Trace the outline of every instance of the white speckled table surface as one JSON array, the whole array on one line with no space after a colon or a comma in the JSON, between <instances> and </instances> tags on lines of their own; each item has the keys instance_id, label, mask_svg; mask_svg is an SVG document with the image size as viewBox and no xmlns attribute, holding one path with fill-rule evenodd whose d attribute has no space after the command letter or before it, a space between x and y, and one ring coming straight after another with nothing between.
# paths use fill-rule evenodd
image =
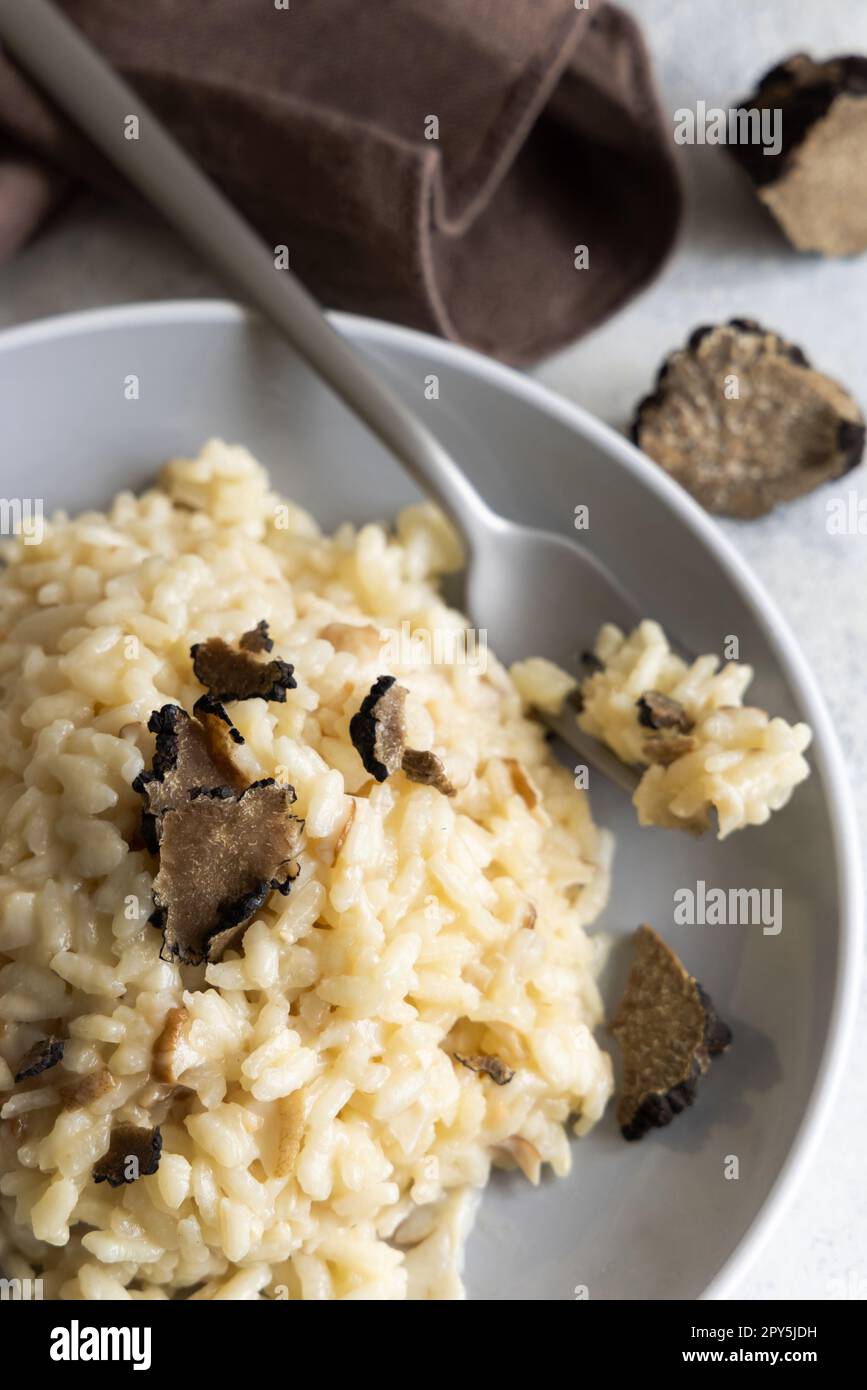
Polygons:
<instances>
[{"instance_id":1,"label":"white speckled table surface","mask_svg":"<svg viewBox=\"0 0 867 1390\"><path fill-rule=\"evenodd\" d=\"M677 251L653 287L586 340L548 360L536 373L542 381L621 428L666 352L698 324L735 316L756 317L802 346L816 364L841 380L867 406L867 259L827 262L791 253L723 150L710 146L681 148L688 201L685 228ZM863 716L867 637L867 536L830 536L826 529L826 500L852 491L867 499L864 466L842 482L756 523L725 523L726 533L759 574L785 614L816 670L840 734L862 824L867 822L867 723ZM734 105L770 65L800 48L819 56L867 50L867 4L855 0L620 0L641 21L654 53L665 108ZM24 253L0 272L0 327L95 305L161 298L226 294L201 263L156 223L83 197L67 208ZM795 1202L734 1293L746 1299L867 1297L867 1186L863 1178L863 1154L867 1137L867 1069L858 1060L867 1024L865 995L843 1097L802 1182Z\"/></svg>"}]
</instances>

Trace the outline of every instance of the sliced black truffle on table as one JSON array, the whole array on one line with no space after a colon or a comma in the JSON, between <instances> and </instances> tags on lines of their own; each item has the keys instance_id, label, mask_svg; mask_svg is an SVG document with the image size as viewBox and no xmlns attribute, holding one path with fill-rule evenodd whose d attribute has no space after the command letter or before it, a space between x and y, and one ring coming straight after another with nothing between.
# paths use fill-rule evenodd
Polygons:
<instances>
[{"instance_id":1,"label":"sliced black truffle on table","mask_svg":"<svg viewBox=\"0 0 867 1390\"><path fill-rule=\"evenodd\" d=\"M14 1077L16 1084L33 1078L55 1066L61 1062L64 1054L64 1040L53 1035L34 1043L20 1059Z\"/></svg>"},{"instance_id":2,"label":"sliced black truffle on table","mask_svg":"<svg viewBox=\"0 0 867 1390\"><path fill-rule=\"evenodd\" d=\"M178 705L166 705L153 712L148 722L148 729L157 736L151 769L140 773L133 782L133 789L143 797L142 833L147 849L157 854L163 817L166 811L188 800L192 789L225 785L237 791L244 785L244 779L232 760L232 749L244 743L243 738L219 703L206 695L196 703L193 719Z\"/></svg>"},{"instance_id":3,"label":"sliced black truffle on table","mask_svg":"<svg viewBox=\"0 0 867 1390\"><path fill-rule=\"evenodd\" d=\"M752 181L758 195L795 249L833 256L855 255L867 251L867 169L863 153L867 144L867 56L847 54L818 62L800 52L772 68L761 80L756 91L737 104L742 108L781 113L773 118L779 123L780 148L777 154L765 154L762 142L731 143L727 148Z\"/></svg>"},{"instance_id":4,"label":"sliced black truffle on table","mask_svg":"<svg viewBox=\"0 0 867 1390\"><path fill-rule=\"evenodd\" d=\"M814 369L800 349L751 320L733 319L729 323L695 330L686 347L670 354L659 373L655 390L638 405L632 428L633 441L711 512L747 519L761 516L779 503L792 500L854 468L861 461L865 436L864 420L857 403L841 385Z\"/></svg>"},{"instance_id":5,"label":"sliced black truffle on table","mask_svg":"<svg viewBox=\"0 0 867 1390\"><path fill-rule=\"evenodd\" d=\"M294 789L266 778L235 794L227 786L194 791L189 800L164 812L159 849L160 865L153 887L155 910L150 920L164 932L163 956L189 964L218 960L229 946L238 944L253 915L262 907L273 889L286 895L298 871L297 859L304 822L289 812L295 797Z\"/></svg>"},{"instance_id":6,"label":"sliced black truffle on table","mask_svg":"<svg viewBox=\"0 0 867 1390\"><path fill-rule=\"evenodd\" d=\"M213 699L222 702L260 698L268 701L285 702L287 690L295 688L294 667L280 658L262 661L250 644L243 648L231 646L221 638L213 637L204 642L194 644L190 650L195 676L207 689ZM255 640L251 634L244 634L251 641ZM266 631L264 638L269 641Z\"/></svg>"},{"instance_id":7,"label":"sliced black truffle on table","mask_svg":"<svg viewBox=\"0 0 867 1390\"><path fill-rule=\"evenodd\" d=\"M623 1080L616 1112L624 1139L639 1140L652 1128L664 1126L695 1101L697 1084L710 1065L711 1058L725 1050L731 1042L731 1030L718 1016L709 997L662 938L645 924L635 934L635 947L626 989L611 1027L620 1045L623 1064Z\"/></svg>"},{"instance_id":8,"label":"sliced black truffle on table","mask_svg":"<svg viewBox=\"0 0 867 1390\"><path fill-rule=\"evenodd\" d=\"M96 1163L91 1171L95 1183L108 1182L111 1187L118 1187L156 1173L159 1165L162 1147L162 1138L160 1128L143 1128L128 1124L118 1124L112 1131L108 1150Z\"/></svg>"}]
</instances>

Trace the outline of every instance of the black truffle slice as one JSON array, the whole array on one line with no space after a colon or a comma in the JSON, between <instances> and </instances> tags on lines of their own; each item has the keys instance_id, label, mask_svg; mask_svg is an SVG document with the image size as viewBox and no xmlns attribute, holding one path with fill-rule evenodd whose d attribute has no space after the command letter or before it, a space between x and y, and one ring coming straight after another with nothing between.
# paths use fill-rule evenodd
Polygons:
<instances>
[{"instance_id":1,"label":"black truffle slice","mask_svg":"<svg viewBox=\"0 0 867 1390\"><path fill-rule=\"evenodd\" d=\"M867 174L864 162L867 128L867 56L845 55L818 62L802 52L771 69L761 80L756 91L738 104L741 108L777 111L781 144L777 155L765 155L761 142L730 144L727 149L752 180L761 201L767 206L791 244L799 250L834 256L855 255L867 250Z\"/></svg>"},{"instance_id":2,"label":"black truffle slice","mask_svg":"<svg viewBox=\"0 0 867 1390\"><path fill-rule=\"evenodd\" d=\"M350 723L350 736L365 768L379 783L401 767L405 748L405 704L407 692L392 676L383 675L376 680Z\"/></svg>"},{"instance_id":3,"label":"black truffle slice","mask_svg":"<svg viewBox=\"0 0 867 1390\"><path fill-rule=\"evenodd\" d=\"M735 319L726 324L697 329L685 348L671 353L662 366L654 392L639 403L632 429L633 441L711 512L747 519L763 515L777 504L796 498L856 467L864 450L864 419L855 401L839 384L812 368L801 350L751 320Z\"/></svg>"},{"instance_id":4,"label":"black truffle slice","mask_svg":"<svg viewBox=\"0 0 867 1390\"><path fill-rule=\"evenodd\" d=\"M93 1181L97 1183L107 1181L111 1187L118 1187L136 1180L140 1177L149 1176L155 1173L159 1166L162 1147L162 1138L160 1128L148 1129L121 1123L112 1130L109 1147L106 1153L97 1161L92 1170Z\"/></svg>"},{"instance_id":5,"label":"black truffle slice","mask_svg":"<svg viewBox=\"0 0 867 1390\"><path fill-rule=\"evenodd\" d=\"M414 782L433 786L444 795L451 797L455 795L457 790L447 775L441 761L433 752L419 750L405 749L400 766L405 775Z\"/></svg>"},{"instance_id":6,"label":"black truffle slice","mask_svg":"<svg viewBox=\"0 0 867 1390\"><path fill-rule=\"evenodd\" d=\"M151 770L140 773L133 782L133 789L144 797L145 805L142 817L142 834L147 848L156 855L158 849L162 820L166 811L186 801L194 787L226 785L238 791L245 783L231 758L231 748L244 743L243 738L219 703L207 696L201 698L193 709L197 718L192 718L178 705L166 705L151 714L147 728L157 736Z\"/></svg>"},{"instance_id":7,"label":"black truffle slice","mask_svg":"<svg viewBox=\"0 0 867 1390\"><path fill-rule=\"evenodd\" d=\"M190 650L196 677L207 689L212 698L220 702L261 698L268 701L285 702L287 689L295 689L294 667L278 657L266 662L259 660L250 649L233 648L221 638L215 637L192 646Z\"/></svg>"},{"instance_id":8,"label":"black truffle slice","mask_svg":"<svg viewBox=\"0 0 867 1390\"><path fill-rule=\"evenodd\" d=\"M366 770L380 783L393 773L401 769L411 781L433 786L446 796L455 796L457 790L447 775L440 759L433 752L406 748L405 704L407 693L405 688L397 684L394 677L385 675L378 678L350 722L350 736Z\"/></svg>"},{"instance_id":9,"label":"black truffle slice","mask_svg":"<svg viewBox=\"0 0 867 1390\"><path fill-rule=\"evenodd\" d=\"M683 756L694 751L699 744L694 736L676 733L662 732L648 737L642 744L642 753L648 763L663 766L669 766Z\"/></svg>"},{"instance_id":10,"label":"black truffle slice","mask_svg":"<svg viewBox=\"0 0 867 1390\"><path fill-rule=\"evenodd\" d=\"M31 1079L60 1063L64 1052L64 1040L53 1035L34 1043L20 1060L14 1078L16 1084Z\"/></svg>"},{"instance_id":11,"label":"black truffle slice","mask_svg":"<svg viewBox=\"0 0 867 1390\"><path fill-rule=\"evenodd\" d=\"M194 791L189 800L166 811L163 816L159 871L153 885L155 910L150 920L163 931L164 943L161 955L190 964L219 960L226 948L238 943L251 918L265 902L273 888L286 895L298 871L297 856L304 822L288 811L295 798L294 789L266 778L234 794L227 786Z\"/></svg>"},{"instance_id":12,"label":"black truffle slice","mask_svg":"<svg viewBox=\"0 0 867 1390\"><path fill-rule=\"evenodd\" d=\"M510 1068L499 1058L493 1055L466 1055L454 1053L454 1059L463 1066L476 1073L482 1073L488 1076L499 1086L505 1085L512 1080L515 1074L514 1069Z\"/></svg>"},{"instance_id":13,"label":"black truffle slice","mask_svg":"<svg viewBox=\"0 0 867 1390\"><path fill-rule=\"evenodd\" d=\"M239 645L243 650L255 653L270 653L273 649L274 643L269 634L269 623L265 620L261 620L254 629L244 633L239 640Z\"/></svg>"},{"instance_id":14,"label":"black truffle slice","mask_svg":"<svg viewBox=\"0 0 867 1390\"><path fill-rule=\"evenodd\" d=\"M679 702L657 691L647 690L637 701L639 725L654 730L671 730L675 729L684 734L689 733L693 727L693 723L683 705Z\"/></svg>"},{"instance_id":15,"label":"black truffle slice","mask_svg":"<svg viewBox=\"0 0 867 1390\"><path fill-rule=\"evenodd\" d=\"M584 668L585 678L593 674L599 673L604 670L604 662L591 650L585 649L580 654L580 662Z\"/></svg>"},{"instance_id":16,"label":"black truffle slice","mask_svg":"<svg viewBox=\"0 0 867 1390\"><path fill-rule=\"evenodd\" d=\"M651 1127L663 1127L694 1102L699 1079L707 1071L711 1058L725 1050L731 1042L731 1030L718 1016L709 997L668 946L648 925L642 925L635 934L635 950L626 989L611 1027L622 1049L623 1079L617 1114L625 1140L639 1140Z\"/></svg>"},{"instance_id":17,"label":"black truffle slice","mask_svg":"<svg viewBox=\"0 0 867 1390\"><path fill-rule=\"evenodd\" d=\"M207 749L214 764L216 776L207 783L210 787L220 780L235 790L241 790L246 781L234 762L234 748L244 745L245 740L233 722L222 704L209 695L203 695L197 700L193 708L193 715L199 722L204 732Z\"/></svg>"}]
</instances>

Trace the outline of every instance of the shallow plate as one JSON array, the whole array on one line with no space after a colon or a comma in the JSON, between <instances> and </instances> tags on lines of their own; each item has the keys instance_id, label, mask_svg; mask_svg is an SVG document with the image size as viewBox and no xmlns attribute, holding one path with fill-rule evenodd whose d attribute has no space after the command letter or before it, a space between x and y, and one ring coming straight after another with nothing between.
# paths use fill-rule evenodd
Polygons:
<instances>
[{"instance_id":1,"label":"shallow plate","mask_svg":"<svg viewBox=\"0 0 867 1390\"><path fill-rule=\"evenodd\" d=\"M492 504L508 516L573 535L575 506L588 505L591 525L581 539L615 570L649 615L662 618L690 649L720 651L726 635L738 636L741 658L757 668L753 700L790 719L805 719L814 727L813 776L768 827L735 835L723 844L639 827L623 796L600 783L590 787L594 813L617 837L613 897L601 925L622 937L645 919L659 928L712 995L735 1031L735 1045L704 1081L698 1106L671 1127L630 1146L620 1139L612 1114L574 1150L574 1170L568 1181L546 1180L538 1191L510 1177L495 1180L485 1199L469 1250L468 1285L474 1299L562 1300L586 1289L592 1299L724 1297L789 1196L831 1100L856 995L861 892L854 818L837 743L813 680L783 622L751 574L700 510L620 436L530 381L471 352L389 325L340 316L336 324L375 357L401 393L426 417ZM41 496L47 510L104 504L118 488L141 488L166 456L195 451L210 434L246 443L271 471L277 484L327 526L390 516L415 494L396 466L285 348L231 304L194 302L127 307L47 321L0 335L1 491L6 498ZM784 928L771 936L759 926L674 926L673 893L700 880L709 886L781 889ZM627 952L619 941L604 986L612 998L623 979Z\"/></svg>"}]
</instances>

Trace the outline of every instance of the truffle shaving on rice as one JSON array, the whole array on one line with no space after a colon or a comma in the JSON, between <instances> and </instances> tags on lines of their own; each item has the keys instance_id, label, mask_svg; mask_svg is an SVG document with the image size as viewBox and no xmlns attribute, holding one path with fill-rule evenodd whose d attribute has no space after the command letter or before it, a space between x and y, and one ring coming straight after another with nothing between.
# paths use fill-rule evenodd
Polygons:
<instances>
[{"instance_id":1,"label":"truffle shaving on rice","mask_svg":"<svg viewBox=\"0 0 867 1390\"><path fill-rule=\"evenodd\" d=\"M47 1299L459 1299L462 1261L476 1201L494 1162L518 1167L534 1182L544 1164L560 1176L570 1169L569 1129L584 1134L600 1116L611 1091L611 1065L592 1035L601 1018L595 942L583 931L606 902L610 845L495 658L439 664L413 650L387 670L406 690L407 744L446 768L454 796L402 774L376 782L350 739L350 721L384 669L379 636L410 629L460 633L465 621L437 597L436 575L456 567L455 540L428 506L402 513L395 538L378 524L322 536L310 516L271 493L265 472L244 449L212 441L195 460L175 460L143 497L121 492L106 513L54 518L39 546L5 543L0 595L0 1265L12 1277L42 1276ZM174 705L191 716L203 693L189 653L217 640L286 677L262 695L222 688L236 785L295 788L283 799L303 828L294 877L264 896L220 958L191 963L170 955L152 918L162 824L145 844L136 781L154 762L153 714ZM190 853L189 873L208 872L207 838ZM177 780L168 817L196 791Z\"/></svg>"}]
</instances>

